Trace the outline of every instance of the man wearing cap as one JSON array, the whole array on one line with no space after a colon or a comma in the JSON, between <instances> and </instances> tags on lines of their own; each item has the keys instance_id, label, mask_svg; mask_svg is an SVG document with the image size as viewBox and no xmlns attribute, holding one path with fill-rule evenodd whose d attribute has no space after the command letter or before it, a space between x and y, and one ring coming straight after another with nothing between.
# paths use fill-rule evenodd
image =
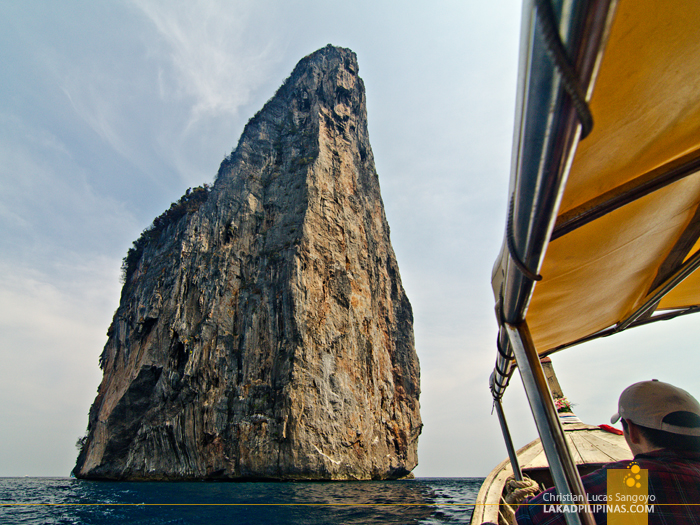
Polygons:
<instances>
[{"instance_id":1,"label":"man wearing cap","mask_svg":"<svg viewBox=\"0 0 700 525\"><path fill-rule=\"evenodd\" d=\"M700 405L696 399L684 390L657 380L635 383L623 391L618 402L618 411L611 419L611 423L622 422L624 437L634 455L634 460L612 463L582 478L584 487L590 501L596 501L595 495L607 495L607 469L625 469L634 461L640 468L648 470L648 492L650 500L654 502L654 510L647 515L649 525L670 523L681 524L700 524ZM525 502L516 511L517 524L534 524L549 525L566 523L564 513L545 512L547 502L556 501L556 491L552 488ZM605 512L594 512L597 525L608 522Z\"/></svg>"}]
</instances>

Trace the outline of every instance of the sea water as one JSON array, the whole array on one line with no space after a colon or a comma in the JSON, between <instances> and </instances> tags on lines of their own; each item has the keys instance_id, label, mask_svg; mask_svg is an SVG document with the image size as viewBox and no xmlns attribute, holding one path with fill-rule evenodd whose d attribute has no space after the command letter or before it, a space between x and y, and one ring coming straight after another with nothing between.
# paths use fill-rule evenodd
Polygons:
<instances>
[{"instance_id":1,"label":"sea water","mask_svg":"<svg viewBox=\"0 0 700 525\"><path fill-rule=\"evenodd\" d=\"M67 478L0 478L0 524L200 524L204 525L233 524L385 524L469 524L478 491L483 478L422 478L398 481L340 482L107 482L85 481Z\"/></svg>"}]
</instances>

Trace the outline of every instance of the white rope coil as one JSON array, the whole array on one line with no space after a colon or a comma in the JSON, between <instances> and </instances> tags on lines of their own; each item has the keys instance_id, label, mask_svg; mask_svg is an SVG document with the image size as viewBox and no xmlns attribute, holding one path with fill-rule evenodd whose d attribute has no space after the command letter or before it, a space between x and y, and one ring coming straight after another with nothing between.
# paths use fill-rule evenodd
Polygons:
<instances>
[{"instance_id":1,"label":"white rope coil","mask_svg":"<svg viewBox=\"0 0 700 525\"><path fill-rule=\"evenodd\" d=\"M537 482L524 475L523 481L516 481L512 475L506 480L504 490L506 496L502 496L499 514L499 525L515 525L515 511L520 504L528 497L538 494L541 490Z\"/></svg>"}]
</instances>

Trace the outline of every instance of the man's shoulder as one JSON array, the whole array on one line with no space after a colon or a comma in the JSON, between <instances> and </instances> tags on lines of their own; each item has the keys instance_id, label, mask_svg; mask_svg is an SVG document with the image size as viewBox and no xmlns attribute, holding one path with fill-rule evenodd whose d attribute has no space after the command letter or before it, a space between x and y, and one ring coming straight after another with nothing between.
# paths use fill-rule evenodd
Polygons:
<instances>
[{"instance_id":1,"label":"man's shoulder","mask_svg":"<svg viewBox=\"0 0 700 525\"><path fill-rule=\"evenodd\" d=\"M680 452L664 449L644 454L639 454L630 460L625 460L609 463L604 465L599 469L581 478L587 491L597 485L601 485L607 480L607 474L609 470L628 469L635 465L654 473L672 472L677 474L684 472L693 476L700 476L700 453ZM604 490L602 486L600 490Z\"/></svg>"},{"instance_id":2,"label":"man's shoulder","mask_svg":"<svg viewBox=\"0 0 700 525\"><path fill-rule=\"evenodd\" d=\"M674 468L678 465L700 466L700 452L682 452L666 449L662 449L654 451L636 455L633 459L614 462L603 465L600 469L591 474L600 474L611 469L623 469L628 468L633 465L639 465L640 468L660 467L667 468Z\"/></svg>"},{"instance_id":3,"label":"man's shoulder","mask_svg":"<svg viewBox=\"0 0 700 525\"><path fill-rule=\"evenodd\" d=\"M662 461L667 461L700 462L700 451L684 451L669 449L659 449L657 450L645 453L635 456L635 461L640 459Z\"/></svg>"},{"instance_id":4,"label":"man's shoulder","mask_svg":"<svg viewBox=\"0 0 700 525\"><path fill-rule=\"evenodd\" d=\"M637 455L633 460L640 468L652 471L677 471L681 470L700 475L700 452L683 452L664 449Z\"/></svg>"}]
</instances>

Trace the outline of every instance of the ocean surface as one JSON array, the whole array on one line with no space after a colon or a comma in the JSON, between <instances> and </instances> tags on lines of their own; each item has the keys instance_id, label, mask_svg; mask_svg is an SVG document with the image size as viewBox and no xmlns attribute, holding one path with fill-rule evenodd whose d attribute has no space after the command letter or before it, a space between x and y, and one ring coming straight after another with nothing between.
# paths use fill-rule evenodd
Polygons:
<instances>
[{"instance_id":1,"label":"ocean surface","mask_svg":"<svg viewBox=\"0 0 700 525\"><path fill-rule=\"evenodd\" d=\"M140 483L83 481L67 478L0 478L0 524L200 524L204 525L233 524L302 524L306 525L335 524L469 524L478 491L483 478L419 478L414 480L354 482L146 482Z\"/></svg>"}]
</instances>

